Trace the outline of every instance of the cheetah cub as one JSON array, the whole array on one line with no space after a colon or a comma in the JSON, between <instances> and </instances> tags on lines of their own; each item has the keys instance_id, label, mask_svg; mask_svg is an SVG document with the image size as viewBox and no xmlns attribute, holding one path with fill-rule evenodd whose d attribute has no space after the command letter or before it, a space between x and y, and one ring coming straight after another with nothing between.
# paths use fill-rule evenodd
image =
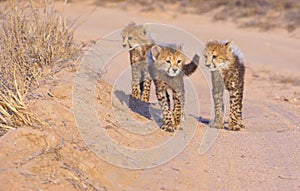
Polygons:
<instances>
[{"instance_id":1,"label":"cheetah cub","mask_svg":"<svg viewBox=\"0 0 300 191\"><path fill-rule=\"evenodd\" d=\"M230 97L230 111L229 130L239 130L245 126L242 123L242 104L243 98L244 80L245 68L243 59L239 50L235 45L231 42L209 41L206 45L204 52L204 56L206 65L211 72L212 82L213 89L212 90L214 105L215 112L215 116L214 120L210 125L211 127L216 128L224 128L224 121L223 116L224 112L223 99L223 95L224 87L229 91Z\"/></svg>"},{"instance_id":2,"label":"cheetah cub","mask_svg":"<svg viewBox=\"0 0 300 191\"><path fill-rule=\"evenodd\" d=\"M123 47L129 48L131 68L132 78L131 87L132 85L132 97L136 99L140 99L144 102L149 102L151 82L151 80L148 69L148 53L150 49L154 43L150 36L148 29L146 24L142 25L138 25L134 23L131 23L122 30Z\"/></svg>"},{"instance_id":3,"label":"cheetah cub","mask_svg":"<svg viewBox=\"0 0 300 191\"><path fill-rule=\"evenodd\" d=\"M151 49L151 51L149 55L152 59L149 58L149 71L155 85L156 93L157 98L162 110L163 119L163 123L161 127L162 130L173 132L180 127L180 122L184 115L183 111L184 109L185 94L184 85L183 79L184 75L189 75L193 73L196 69L198 65L199 61L199 56L195 55L192 62L185 65L185 56L178 50L176 48L159 45L154 45ZM169 96L166 89L170 89L173 93L173 110L171 111Z\"/></svg>"}]
</instances>

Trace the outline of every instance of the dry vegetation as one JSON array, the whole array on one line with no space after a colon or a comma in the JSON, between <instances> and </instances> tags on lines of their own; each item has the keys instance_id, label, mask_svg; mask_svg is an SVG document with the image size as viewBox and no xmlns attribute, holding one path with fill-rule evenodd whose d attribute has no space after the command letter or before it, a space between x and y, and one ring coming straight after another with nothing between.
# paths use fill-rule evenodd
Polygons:
<instances>
[{"instance_id":1,"label":"dry vegetation","mask_svg":"<svg viewBox=\"0 0 300 191\"><path fill-rule=\"evenodd\" d=\"M144 7L151 7L143 10L154 10L152 9L168 10L168 5L173 4L171 5L178 4L178 11L185 13L187 12L192 13L199 14L203 14L209 12L213 12L213 18L216 20L232 20L242 27L257 27L261 29L266 30L273 28L284 28L288 30L288 31L292 31L300 26L300 0L179 0L181 1L173 0L165 0L161 1L157 0L150 0L146 1L142 0L127 0L128 3L132 3L136 4L137 2Z\"/></svg>"},{"instance_id":2,"label":"dry vegetation","mask_svg":"<svg viewBox=\"0 0 300 191\"><path fill-rule=\"evenodd\" d=\"M1 3L0 18L0 23L1 27L0 32L0 76L0 136L5 130L14 128L24 125L31 125L40 123L38 119L29 111L26 110L28 96L33 88L37 87L39 81L42 77L46 77L54 74L63 68L68 66L78 59L81 52L81 45L76 42L73 38L73 33L75 28L74 23L66 20L46 1L41 2L37 4L32 1L18 2L12 0L7 2Z\"/></svg>"},{"instance_id":3,"label":"dry vegetation","mask_svg":"<svg viewBox=\"0 0 300 191\"><path fill-rule=\"evenodd\" d=\"M216 1L211 1L216 3L215 7L220 7L219 12L218 10L214 17L217 21L218 19L225 20L228 18L238 22L241 27L258 27L265 30L278 27L282 28L286 28L287 30L292 31L296 28L300 26L300 1L294 0L257 0L253 1L249 0L241 0L229 1L220 0Z\"/></svg>"}]
</instances>

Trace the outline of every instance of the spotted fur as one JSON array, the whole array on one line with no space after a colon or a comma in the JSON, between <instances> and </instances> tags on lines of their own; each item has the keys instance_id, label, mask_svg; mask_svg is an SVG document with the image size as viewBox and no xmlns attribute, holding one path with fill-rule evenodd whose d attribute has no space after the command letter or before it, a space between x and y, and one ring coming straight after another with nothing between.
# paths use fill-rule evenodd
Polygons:
<instances>
[{"instance_id":1,"label":"spotted fur","mask_svg":"<svg viewBox=\"0 0 300 191\"><path fill-rule=\"evenodd\" d=\"M216 128L224 128L224 118L223 120L224 112L223 95L224 89L228 90L230 95L230 111L229 130L239 130L245 126L242 123L242 114L244 82L245 68L242 56L238 48L231 42L210 41L206 45L204 52L204 56L206 65L211 72L212 82L213 87L212 91L214 103L215 113L215 117L213 121L209 126Z\"/></svg>"},{"instance_id":2,"label":"spotted fur","mask_svg":"<svg viewBox=\"0 0 300 191\"><path fill-rule=\"evenodd\" d=\"M128 48L130 53L130 58L132 77L131 85L132 87L132 97L136 99L140 99L144 102L149 102L150 94L151 80L150 75L148 69L148 53L154 42L151 37L146 24L142 25L138 25L134 23L131 23L122 30L123 47Z\"/></svg>"},{"instance_id":3,"label":"spotted fur","mask_svg":"<svg viewBox=\"0 0 300 191\"><path fill-rule=\"evenodd\" d=\"M163 119L163 123L160 129L172 132L180 127L180 123L184 118L184 112L185 92L184 87L183 76L186 74L190 75L195 71L198 65L199 61L199 56L195 55L192 62L186 65L185 64L185 57L180 50L178 50L173 47L164 46L160 45L154 45L151 49L151 60L149 63L149 71L152 78L154 82L156 89L156 94L157 98L162 110ZM173 110L171 110L167 91L169 88L173 94Z\"/></svg>"}]
</instances>

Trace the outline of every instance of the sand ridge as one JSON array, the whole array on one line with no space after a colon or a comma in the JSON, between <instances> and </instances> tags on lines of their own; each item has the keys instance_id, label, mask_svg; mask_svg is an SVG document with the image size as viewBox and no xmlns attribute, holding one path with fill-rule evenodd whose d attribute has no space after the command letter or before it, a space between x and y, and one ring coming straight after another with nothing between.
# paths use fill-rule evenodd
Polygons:
<instances>
[{"instance_id":1,"label":"sand ridge","mask_svg":"<svg viewBox=\"0 0 300 191\"><path fill-rule=\"evenodd\" d=\"M100 39L105 35L122 27L133 20L139 23L161 23L173 25L188 31L204 42L210 39L230 39L235 41L243 52L246 62L246 66L244 112L245 130L238 132L222 130L211 149L203 155L199 155L199 145L208 126L204 123L199 122L194 136L187 148L171 161L165 164L154 168L143 170L131 170L111 165L100 158L87 147L77 129L72 102L72 89L76 73L74 69L68 68L61 71L56 76L40 86L36 91L39 98L30 100L29 107L36 112L39 117L49 123L44 129L35 129L27 127L8 132L0 140L1 149L0 160L0 190L127 190L196 190L300 190L300 149L299 145L300 135L300 87L299 64L297 60L297 55L300 45L300 39L290 37L287 33L277 30L262 32L252 29L242 29L229 22L213 22L206 16L183 14L151 12L143 13L133 7L122 10L116 7L96 7L88 3L78 3L68 3L64 10L64 14L70 18L79 17L80 24L75 37L83 41ZM120 144L140 148L152 146L172 136L161 132L154 132L157 139L128 134L120 126L114 117L111 104L111 94L113 87L110 80L119 75L121 69L118 64L129 65L129 61L125 62L127 54L123 53L112 60L101 79L96 85L97 91L95 92L96 102L95 107L100 121L106 124L106 132ZM207 118L211 117L211 101L209 89L199 70L190 78L196 88L201 108L200 117ZM147 140L147 144L141 145L143 140ZM63 5L58 3L58 8Z\"/></svg>"}]
</instances>

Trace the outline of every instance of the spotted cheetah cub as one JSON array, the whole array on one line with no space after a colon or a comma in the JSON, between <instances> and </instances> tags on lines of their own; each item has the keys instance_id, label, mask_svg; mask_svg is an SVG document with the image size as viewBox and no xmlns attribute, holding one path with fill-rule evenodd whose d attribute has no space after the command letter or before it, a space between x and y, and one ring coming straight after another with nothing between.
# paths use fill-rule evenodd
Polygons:
<instances>
[{"instance_id":1,"label":"spotted cheetah cub","mask_svg":"<svg viewBox=\"0 0 300 191\"><path fill-rule=\"evenodd\" d=\"M214 121L210 125L211 127L216 128L224 128L224 122L223 115L224 117L223 95L224 87L229 91L230 97L230 111L229 130L239 130L244 127L242 123L242 104L243 98L244 80L245 68L243 59L241 54L238 48L231 42L210 41L206 45L204 52L204 56L206 65L211 72L212 81L213 89L212 91L214 103L215 115Z\"/></svg>"},{"instance_id":2,"label":"spotted cheetah cub","mask_svg":"<svg viewBox=\"0 0 300 191\"><path fill-rule=\"evenodd\" d=\"M189 75L193 73L196 69L198 65L199 61L199 56L196 54L190 64L185 64L185 57L180 50L178 50L174 47L163 46L159 45L154 45L151 49L150 56L152 59L149 58L149 71L155 85L157 98L162 110L163 119L163 123L160 129L172 132L180 127L181 120L184 116L183 109L184 111L184 103L185 99L184 94L185 94L184 85L183 79L184 75ZM171 111L169 96L166 89L170 89L173 93L173 110Z\"/></svg>"},{"instance_id":3,"label":"spotted cheetah cub","mask_svg":"<svg viewBox=\"0 0 300 191\"><path fill-rule=\"evenodd\" d=\"M148 53L150 49L153 45L153 41L150 36L147 25L146 24L142 25L138 25L134 23L131 23L122 30L123 47L129 48L131 68L132 78L131 87L132 85L132 97L136 99L140 99L144 102L149 102L151 82L151 80L148 69Z\"/></svg>"}]
</instances>

